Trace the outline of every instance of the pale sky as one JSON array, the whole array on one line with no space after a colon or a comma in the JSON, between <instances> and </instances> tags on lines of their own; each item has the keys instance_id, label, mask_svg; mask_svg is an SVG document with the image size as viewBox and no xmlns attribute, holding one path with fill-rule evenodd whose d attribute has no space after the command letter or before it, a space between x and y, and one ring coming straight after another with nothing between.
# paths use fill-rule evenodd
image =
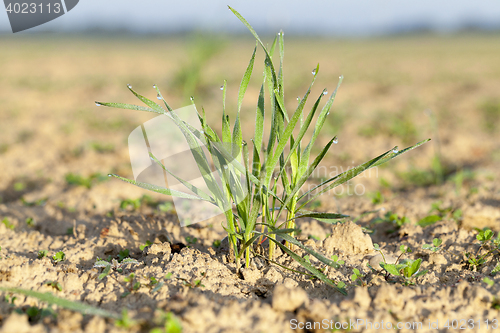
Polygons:
<instances>
[{"instance_id":1,"label":"pale sky","mask_svg":"<svg viewBox=\"0 0 500 333\"><path fill-rule=\"evenodd\" d=\"M196 29L229 32L244 32L245 28L227 8L228 3L237 10L261 33L274 33L280 29L292 34L316 34L346 36L366 36L383 34L413 27L427 27L440 32L454 31L465 26L480 26L500 28L500 0L494 0L440 0L329 0L325 1L305 0L280 0L276 1L256 0L208 0L200 1L190 0L180 1L158 0L80 0L77 6L65 15L43 25L18 34L23 34L43 31L74 32L89 30L118 31L124 30L142 33L161 33L176 32ZM0 10L0 33L12 33L5 10Z\"/></svg>"}]
</instances>

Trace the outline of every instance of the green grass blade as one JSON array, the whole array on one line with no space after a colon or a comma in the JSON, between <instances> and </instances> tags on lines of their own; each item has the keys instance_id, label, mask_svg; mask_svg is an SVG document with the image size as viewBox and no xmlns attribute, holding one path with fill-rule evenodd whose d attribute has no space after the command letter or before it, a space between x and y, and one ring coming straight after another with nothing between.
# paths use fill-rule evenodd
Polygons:
<instances>
[{"instance_id":1,"label":"green grass blade","mask_svg":"<svg viewBox=\"0 0 500 333\"><path fill-rule=\"evenodd\" d=\"M204 192L193 185L189 183L175 175L160 161L151 153L150 152L150 156L160 167L171 175L184 185L185 187L194 193L201 198L205 200L214 204L216 204L215 200Z\"/></svg>"},{"instance_id":2,"label":"green grass blade","mask_svg":"<svg viewBox=\"0 0 500 333\"><path fill-rule=\"evenodd\" d=\"M425 139L427 140L423 140L412 146L406 148L402 150L400 150L396 153L388 154L390 155L386 156L380 160L377 161L373 167L378 166L391 160L403 154L420 146L431 140L432 139Z\"/></svg>"},{"instance_id":3,"label":"green grass blade","mask_svg":"<svg viewBox=\"0 0 500 333\"><path fill-rule=\"evenodd\" d=\"M128 183L135 185L144 189L163 194L187 199L200 200L209 201L200 197L167 188L141 182L137 182L133 180L122 177L115 174L109 174L112 176Z\"/></svg>"},{"instance_id":4,"label":"green grass blade","mask_svg":"<svg viewBox=\"0 0 500 333\"><path fill-rule=\"evenodd\" d=\"M248 66L241 81L238 96L238 113L240 112L242 104L243 99L247 89L251 76L253 69L255 58L257 47L257 45L254 49L253 53Z\"/></svg>"},{"instance_id":5,"label":"green grass blade","mask_svg":"<svg viewBox=\"0 0 500 333\"><path fill-rule=\"evenodd\" d=\"M272 241L280 247L282 251L289 255L306 269L319 279L332 287L337 291L344 295L347 295L347 292L343 289L337 287L334 282L330 279L323 273L317 269L305 260L292 251L282 244L278 240L271 238L267 238ZM292 237L289 238L293 239ZM286 235L281 235L284 236Z\"/></svg>"},{"instance_id":6,"label":"green grass blade","mask_svg":"<svg viewBox=\"0 0 500 333\"><path fill-rule=\"evenodd\" d=\"M294 113L292 117L286 127L282 136L279 140L276 150L272 153L269 164L267 164L266 169L266 177L265 184L269 184L274 170L290 138L293 133L293 131L301 116L304 104L301 103ZM276 96L277 101L280 106L284 111L283 101L281 97L278 93Z\"/></svg>"},{"instance_id":7,"label":"green grass blade","mask_svg":"<svg viewBox=\"0 0 500 333\"><path fill-rule=\"evenodd\" d=\"M121 103L115 103L95 102L98 104L102 106L104 106L116 108L133 110L140 111L144 111L162 114L164 114L164 111L160 112L151 108L129 104Z\"/></svg>"},{"instance_id":8,"label":"green grass blade","mask_svg":"<svg viewBox=\"0 0 500 333\"><path fill-rule=\"evenodd\" d=\"M318 117L312 137L310 141L304 150L301 157L301 163L299 167L299 173L303 172L305 169L309 160L311 150L323 126L327 116L328 115L335 98L338 90L342 82L343 77L341 76L339 79L338 85L323 108Z\"/></svg>"},{"instance_id":9,"label":"green grass blade","mask_svg":"<svg viewBox=\"0 0 500 333\"><path fill-rule=\"evenodd\" d=\"M290 193L288 194L287 198L284 203L283 207L287 207L303 185L324 157L333 143L337 139L335 137L329 141L327 145L326 145L307 169L301 176Z\"/></svg>"},{"instance_id":10,"label":"green grass blade","mask_svg":"<svg viewBox=\"0 0 500 333\"><path fill-rule=\"evenodd\" d=\"M326 220L325 221L331 220L335 220L349 217L349 215L347 215L336 213L331 213L315 212L303 210L302 210L298 212L298 213L292 220L297 218L310 217L320 221ZM330 223L332 222L327 222Z\"/></svg>"},{"instance_id":11,"label":"green grass blade","mask_svg":"<svg viewBox=\"0 0 500 333\"><path fill-rule=\"evenodd\" d=\"M427 139L420 142L415 145L394 153L394 148L382 154L377 157L354 168L348 170L336 176L329 179L310 190L302 195L299 199L300 200L308 196L309 199L302 204L299 208L300 209L320 195L334 188L335 187L344 183L356 176L362 172L373 167L380 165L404 153L416 148L429 141L431 139ZM310 193L323 186L330 183L333 183L325 187L319 192L311 196L310 197Z\"/></svg>"},{"instance_id":12,"label":"green grass blade","mask_svg":"<svg viewBox=\"0 0 500 333\"><path fill-rule=\"evenodd\" d=\"M316 101L313 107L309 113L305 122L301 126L298 136L294 141L290 150L290 152L286 159L284 163L284 168L281 169L278 177L280 177L283 173L289 160L296 154L298 155L296 151L299 147L301 141L305 134L307 130L318 107L320 101L324 94L321 94ZM310 94L310 92L315 81L316 77L319 72L319 63L315 70L315 74L307 92L301 100L295 112L300 110L301 114L307 100Z\"/></svg>"},{"instance_id":13,"label":"green grass blade","mask_svg":"<svg viewBox=\"0 0 500 333\"><path fill-rule=\"evenodd\" d=\"M280 237L292 244L302 249L311 255L317 258L318 260L327 265L336 268L338 268L338 264L334 261L304 245L304 244L297 240L293 237L289 235L289 232L285 233L279 233L276 228L268 224L264 224L269 228L270 232L280 234ZM279 230L284 230L286 229L277 229Z\"/></svg>"},{"instance_id":14,"label":"green grass blade","mask_svg":"<svg viewBox=\"0 0 500 333\"><path fill-rule=\"evenodd\" d=\"M160 91L158 86L154 85L154 87L157 93L157 96L164 102L165 106L166 107L168 111L172 111L172 108L171 108L163 97Z\"/></svg>"},{"instance_id":15,"label":"green grass blade","mask_svg":"<svg viewBox=\"0 0 500 333\"><path fill-rule=\"evenodd\" d=\"M261 86L259 94L256 112L255 124L254 143L255 148L259 153L262 149L262 144L264 133L264 125L265 111L264 107L265 101L265 88L264 90L265 81Z\"/></svg>"},{"instance_id":16,"label":"green grass blade","mask_svg":"<svg viewBox=\"0 0 500 333\"><path fill-rule=\"evenodd\" d=\"M278 94L283 100L284 98L284 74L283 70L284 54L284 34L282 29L278 35L279 36L278 41L279 47L280 63L280 67L278 77L278 88L279 94Z\"/></svg>"},{"instance_id":17,"label":"green grass blade","mask_svg":"<svg viewBox=\"0 0 500 333\"><path fill-rule=\"evenodd\" d=\"M95 315L108 318L119 319L122 317L118 314L95 307L85 304L78 302L68 300L61 298L55 296L50 293L43 293L31 290L24 289L20 288L10 287L0 287L1 291L20 294L27 296L36 298L41 301L52 305L56 305L63 308L82 313L88 315Z\"/></svg>"},{"instance_id":18,"label":"green grass blade","mask_svg":"<svg viewBox=\"0 0 500 333\"><path fill-rule=\"evenodd\" d=\"M149 107L154 110L154 112L162 114L166 114L166 111L157 104L151 100L141 95L136 92L129 86L128 85L128 89L140 100Z\"/></svg>"}]
</instances>

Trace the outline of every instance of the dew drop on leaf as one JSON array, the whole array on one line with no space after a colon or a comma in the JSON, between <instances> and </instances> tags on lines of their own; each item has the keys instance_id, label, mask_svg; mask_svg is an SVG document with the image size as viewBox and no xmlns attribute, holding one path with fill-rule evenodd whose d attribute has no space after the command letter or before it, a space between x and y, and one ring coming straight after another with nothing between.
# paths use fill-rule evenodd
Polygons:
<instances>
[{"instance_id":1,"label":"dew drop on leaf","mask_svg":"<svg viewBox=\"0 0 500 333\"><path fill-rule=\"evenodd\" d=\"M333 143L336 144L338 143L338 139L336 138L334 138Z\"/></svg>"},{"instance_id":2,"label":"dew drop on leaf","mask_svg":"<svg viewBox=\"0 0 500 333\"><path fill-rule=\"evenodd\" d=\"M220 86L220 90L224 90L224 86L222 86L224 85Z\"/></svg>"},{"instance_id":3,"label":"dew drop on leaf","mask_svg":"<svg viewBox=\"0 0 500 333\"><path fill-rule=\"evenodd\" d=\"M313 75L317 74L316 73L316 69L313 69L312 72Z\"/></svg>"},{"instance_id":4,"label":"dew drop on leaf","mask_svg":"<svg viewBox=\"0 0 500 333\"><path fill-rule=\"evenodd\" d=\"M95 102L96 107L97 106L101 106L102 105L98 102Z\"/></svg>"},{"instance_id":5,"label":"dew drop on leaf","mask_svg":"<svg viewBox=\"0 0 500 333\"><path fill-rule=\"evenodd\" d=\"M156 87L156 84L153 84L153 88L156 89L157 85Z\"/></svg>"},{"instance_id":6,"label":"dew drop on leaf","mask_svg":"<svg viewBox=\"0 0 500 333\"><path fill-rule=\"evenodd\" d=\"M396 147L391 151L394 153L398 153L399 151L398 147Z\"/></svg>"},{"instance_id":7,"label":"dew drop on leaf","mask_svg":"<svg viewBox=\"0 0 500 333\"><path fill-rule=\"evenodd\" d=\"M160 94L157 94L157 99L159 100L163 99L162 98Z\"/></svg>"},{"instance_id":8,"label":"dew drop on leaf","mask_svg":"<svg viewBox=\"0 0 500 333\"><path fill-rule=\"evenodd\" d=\"M130 90L132 87L132 85L131 84L127 84L127 86Z\"/></svg>"},{"instance_id":9,"label":"dew drop on leaf","mask_svg":"<svg viewBox=\"0 0 500 333\"><path fill-rule=\"evenodd\" d=\"M327 95L328 94L328 90L326 88L323 92L323 95Z\"/></svg>"}]
</instances>

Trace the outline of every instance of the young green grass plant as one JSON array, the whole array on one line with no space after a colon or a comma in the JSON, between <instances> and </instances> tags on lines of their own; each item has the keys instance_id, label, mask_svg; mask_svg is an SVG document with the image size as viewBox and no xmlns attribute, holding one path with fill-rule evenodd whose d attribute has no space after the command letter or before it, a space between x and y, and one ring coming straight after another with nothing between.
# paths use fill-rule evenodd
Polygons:
<instances>
[{"instance_id":1,"label":"young green grass plant","mask_svg":"<svg viewBox=\"0 0 500 333\"><path fill-rule=\"evenodd\" d=\"M251 252L254 243L269 239L269 261L273 260L277 246L316 277L342 292L328 277L297 253L296 247L315 257L323 264L333 267L337 266L334 261L305 246L294 237L297 230L295 219L306 217L333 224L348 215L310 211L304 208L323 194L347 182L364 171L382 164L427 142L427 139L401 151L397 146L364 163L323 181L307 191L302 190L305 184L332 146L338 142L334 135L311 162L311 153L328 116L342 79L329 97L326 88L319 94L309 112L303 112L320 69L318 64L314 69L311 84L293 112L289 112L285 106L283 65L284 57L284 34L280 31L270 48L266 47L250 24L236 10L229 8L250 31L257 42L239 88L235 121L231 126L225 107L226 93L226 81L222 87L222 134L216 133L208 123L204 110L198 115L202 131L181 120L175 111L165 101L158 87L154 85L157 97L164 105L162 106L139 94L128 85L129 90L147 106L141 106L128 104L95 102L96 104L110 107L151 112L167 116L175 123L182 132L190 148L197 165L210 193L206 193L188 182L174 175L186 188L188 193L128 179L112 174L112 176L145 189L172 196L209 202L223 211L226 219L224 227L238 268L243 257L246 267L250 265ZM258 46L264 51L264 74L257 102L254 135L249 146L243 139L240 113L244 96L252 74ZM211 161L201 148L200 143L208 150L220 180L220 186L212 174ZM264 119L270 117L271 126L268 136L264 135ZM167 173L172 174L151 152L150 157ZM309 141L305 142L306 133L311 127L312 135ZM279 59L276 63L272 57L278 48ZM320 107L323 98L327 98L326 104ZM270 108L265 107L268 97ZM279 187L283 189L281 194L277 191ZM280 238L287 243L282 244Z\"/></svg>"}]
</instances>

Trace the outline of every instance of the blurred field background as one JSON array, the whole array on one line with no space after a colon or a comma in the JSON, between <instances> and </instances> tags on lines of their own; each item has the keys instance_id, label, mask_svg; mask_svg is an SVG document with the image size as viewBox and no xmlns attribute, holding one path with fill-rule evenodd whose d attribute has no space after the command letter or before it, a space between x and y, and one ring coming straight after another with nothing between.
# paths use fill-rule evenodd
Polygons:
<instances>
[{"instance_id":1,"label":"blurred field background","mask_svg":"<svg viewBox=\"0 0 500 333\"><path fill-rule=\"evenodd\" d=\"M228 83L227 113L234 119L238 87L255 45L250 37L219 37L193 34L174 37L76 36L0 36L0 167L1 171L0 199L5 203L23 200L28 203L43 202L78 209L96 209L103 212L117 207L120 198L139 196L145 192L104 176L111 171L132 178L126 141L130 131L155 115L95 106L94 101L140 103L125 87L130 83L135 90L152 99L156 96L152 86L157 83L170 106L179 108L190 103L189 96L194 96L197 109L204 108L214 128L220 128L222 85L225 79ZM498 166L500 162L500 70L500 40L498 34L470 34L449 35L413 34L389 37L346 39L285 37L285 96L288 109L294 110L297 96L303 96L312 78L311 71L319 62L320 71L312 96L319 96L323 88L334 91L340 74L345 77L331 111L323 141L337 134L340 142L330 151L327 166L352 167L397 145L400 149L430 137L433 141L380 170L378 175L358 180L367 186L366 197L381 189L403 190L449 182L452 190L477 193L493 191L491 186L498 182ZM248 141L253 134L255 108L262 75L263 51L258 50L255 70L243 105L244 135ZM436 166L437 142L441 144L440 166ZM433 130L432 119L426 110L435 115L438 130ZM265 42L272 43L273 36L266 36Z\"/></svg>"}]
</instances>

